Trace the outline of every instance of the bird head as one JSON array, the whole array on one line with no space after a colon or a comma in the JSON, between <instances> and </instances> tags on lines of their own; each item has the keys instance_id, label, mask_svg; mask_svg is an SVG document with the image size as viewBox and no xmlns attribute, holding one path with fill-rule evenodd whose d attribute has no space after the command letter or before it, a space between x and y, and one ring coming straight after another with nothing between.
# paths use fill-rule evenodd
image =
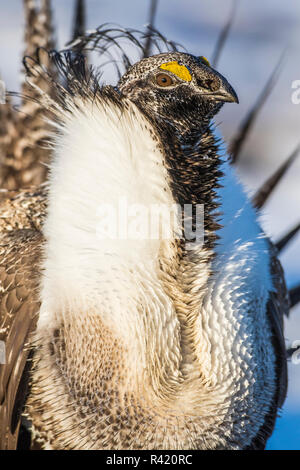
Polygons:
<instances>
[{"instance_id":1,"label":"bird head","mask_svg":"<svg viewBox=\"0 0 300 470\"><path fill-rule=\"evenodd\" d=\"M237 94L225 78L210 66L209 62L203 57L196 57L187 53L174 52L159 54L143 59L129 68L120 80L117 86L120 92L132 101L145 113L150 117L161 122L171 123L180 130L198 128L209 121L220 109L224 102L238 102Z\"/></svg>"}]
</instances>

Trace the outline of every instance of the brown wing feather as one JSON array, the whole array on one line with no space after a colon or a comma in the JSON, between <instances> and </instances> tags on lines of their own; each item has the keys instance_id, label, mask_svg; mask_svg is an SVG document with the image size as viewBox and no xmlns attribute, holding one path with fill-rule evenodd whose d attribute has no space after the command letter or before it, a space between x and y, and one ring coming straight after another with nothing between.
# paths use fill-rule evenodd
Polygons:
<instances>
[{"instance_id":1,"label":"brown wing feather","mask_svg":"<svg viewBox=\"0 0 300 470\"><path fill-rule=\"evenodd\" d=\"M42 236L40 229L46 205L45 199L46 194L44 189L33 192L9 193L2 193L2 201L0 205L0 340L5 342L6 362L0 365L0 449L16 449L20 424L20 419L26 395L28 380L28 359L30 352L29 342L30 334L34 331L39 311L39 298L38 294L39 268L41 256ZM33 206L37 207L34 214Z\"/></svg>"}]
</instances>

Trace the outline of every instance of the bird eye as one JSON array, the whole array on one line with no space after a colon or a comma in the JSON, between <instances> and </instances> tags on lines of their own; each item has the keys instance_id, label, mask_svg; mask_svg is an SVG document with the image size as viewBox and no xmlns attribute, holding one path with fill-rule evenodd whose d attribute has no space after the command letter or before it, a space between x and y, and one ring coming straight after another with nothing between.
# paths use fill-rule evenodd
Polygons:
<instances>
[{"instance_id":1,"label":"bird eye","mask_svg":"<svg viewBox=\"0 0 300 470\"><path fill-rule=\"evenodd\" d=\"M174 85L174 81L172 79L169 75L162 73L158 73L160 74L156 75L156 84L161 87L166 87Z\"/></svg>"}]
</instances>

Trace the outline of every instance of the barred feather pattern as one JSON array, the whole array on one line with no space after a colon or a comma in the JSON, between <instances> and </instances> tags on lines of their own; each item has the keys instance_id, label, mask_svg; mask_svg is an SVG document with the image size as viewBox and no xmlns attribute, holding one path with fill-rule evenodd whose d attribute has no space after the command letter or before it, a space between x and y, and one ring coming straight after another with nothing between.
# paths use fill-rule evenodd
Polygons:
<instances>
[{"instance_id":1,"label":"barred feather pattern","mask_svg":"<svg viewBox=\"0 0 300 470\"><path fill-rule=\"evenodd\" d=\"M45 180L47 173L47 164L49 160L49 149L46 143L49 132L49 126L42 117L42 109L37 99L38 95L34 88L28 85L25 77L21 89L23 97L19 109L14 109L9 98L6 104L0 109L2 126L0 133L0 157L1 161L0 172L0 187L12 190L40 184ZM54 48L50 0L42 0L38 2L31 0L24 0L25 22L25 56L39 56L38 59L46 69L52 70L53 77L55 78L55 70L49 59L49 55L45 51ZM51 96L51 83L47 82L40 76L35 76L32 81L39 88Z\"/></svg>"}]
</instances>

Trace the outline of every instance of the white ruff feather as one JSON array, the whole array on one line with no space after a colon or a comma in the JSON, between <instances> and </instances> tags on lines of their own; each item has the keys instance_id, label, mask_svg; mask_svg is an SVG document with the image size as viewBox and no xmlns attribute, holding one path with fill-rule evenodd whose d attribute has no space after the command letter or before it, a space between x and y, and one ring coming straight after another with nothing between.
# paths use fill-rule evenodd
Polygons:
<instances>
[{"instance_id":1,"label":"white ruff feather","mask_svg":"<svg viewBox=\"0 0 300 470\"><path fill-rule=\"evenodd\" d=\"M86 104L68 116L55 145L50 182L50 201L45 233L47 239L41 296L42 302L38 331L58 326L66 311L76 313L91 310L128 346L128 360L133 380L142 380L147 360L147 350L151 350L160 363L166 362L170 381L176 382L183 359L180 338L181 326L173 302L163 286L159 276L158 262L161 256L170 257L174 254L169 244L160 241L98 240L97 231L99 205L106 203L116 206L123 197L130 203L139 203L148 207L153 204L164 204L170 206L174 203L171 193L162 154L151 134L150 125L132 104L122 115L116 106ZM192 415L203 414L206 407L218 415L217 405L222 411L221 421L226 423L227 436L223 433L218 442L233 438L238 428L245 427L244 442L248 444L262 424L275 391L274 352L267 349L271 333L266 316L267 293L272 289L267 243L256 220L256 215L229 165L224 163L223 188L218 190L223 214L215 258L212 263L213 274L209 282L207 273L198 272L199 286L207 288L196 324L200 355L196 367L202 375L182 388L174 407ZM251 426L245 426L249 421L253 421Z\"/></svg>"},{"instance_id":2,"label":"white ruff feather","mask_svg":"<svg viewBox=\"0 0 300 470\"><path fill-rule=\"evenodd\" d=\"M163 290L158 278L158 259L163 245L160 240L105 240L98 237L99 209L107 204L118 211L120 200L126 199L128 204L140 204L147 208L154 204L170 206L174 203L169 189L167 172L163 164L163 157L150 132L150 126L134 105L129 104L129 111L121 112L112 102L108 105L87 103L81 106L80 110L74 108L71 116L66 115L61 135L56 138L50 180L49 211L44 231L47 241L41 297L42 303L38 328L55 327L66 310L76 312L91 310L98 312L102 321L129 345L132 352L131 365L134 371L134 363L143 364L142 351L137 352L135 346L142 342L141 332L143 320L141 309L146 309L148 292L152 291L153 325L159 332L166 327L171 337L177 337L178 322L171 301Z\"/></svg>"},{"instance_id":3,"label":"white ruff feather","mask_svg":"<svg viewBox=\"0 0 300 470\"><path fill-rule=\"evenodd\" d=\"M199 320L205 333L203 337L203 358L214 384L220 386L220 393L224 393L224 400L230 396L231 403L230 407L239 417L236 427L244 426L244 441L245 446L263 424L262 417L267 413L275 392L275 355L271 343L272 332L266 313L266 306L269 295L273 288L270 272L270 256L267 240L258 223L256 213L237 178L231 165L226 160L220 169L225 173L220 182L222 187L217 190L221 207L217 210L223 213L220 223L223 227L217 232L220 237L215 250L216 254L212 264L213 275L208 284L208 288L203 304L203 314ZM245 425L251 422L251 426Z\"/></svg>"}]
</instances>

